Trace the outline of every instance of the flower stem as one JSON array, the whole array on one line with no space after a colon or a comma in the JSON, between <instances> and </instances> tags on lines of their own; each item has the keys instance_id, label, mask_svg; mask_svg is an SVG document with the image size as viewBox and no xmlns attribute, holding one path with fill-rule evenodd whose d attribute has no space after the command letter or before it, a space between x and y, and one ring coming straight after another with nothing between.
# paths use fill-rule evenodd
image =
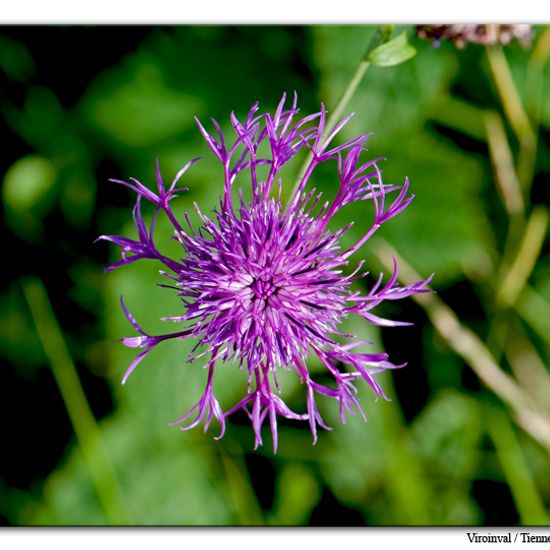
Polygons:
<instances>
[{"instance_id":1,"label":"flower stem","mask_svg":"<svg viewBox=\"0 0 550 550\"><path fill-rule=\"evenodd\" d=\"M498 113L491 111L484 112L484 118L490 155L495 175L495 182L504 205L512 222L523 216L525 211L525 205L519 180L516 174L512 152L510 148L503 123Z\"/></svg>"},{"instance_id":2,"label":"flower stem","mask_svg":"<svg viewBox=\"0 0 550 550\"><path fill-rule=\"evenodd\" d=\"M261 526L265 524L261 509L257 501L252 484L247 470L242 451L239 446L229 445L230 449L226 452L221 452L220 457L230 493L233 499L239 522L241 525L254 526Z\"/></svg>"},{"instance_id":3,"label":"flower stem","mask_svg":"<svg viewBox=\"0 0 550 550\"><path fill-rule=\"evenodd\" d=\"M550 346L550 303L534 288L527 283L523 288L519 297L514 306L515 310L523 320L530 325L530 326L547 345Z\"/></svg>"},{"instance_id":4,"label":"flower stem","mask_svg":"<svg viewBox=\"0 0 550 550\"><path fill-rule=\"evenodd\" d=\"M506 314L508 310L514 306L533 271L542 248L549 223L549 213L544 207L536 206L533 210L519 241L516 235L512 235L507 241L504 256L499 269L499 277L495 286L493 317L489 325L487 344L494 357L499 360L507 340L509 328L509 319Z\"/></svg>"},{"instance_id":5,"label":"flower stem","mask_svg":"<svg viewBox=\"0 0 550 550\"><path fill-rule=\"evenodd\" d=\"M73 361L69 353L43 283L40 279L34 277L21 279L21 284L34 321L39 338L68 412L76 437L79 449L87 466L99 500L108 523L112 525L126 525L131 523L130 515L123 497L116 474L102 439L100 430L91 411L82 387Z\"/></svg>"},{"instance_id":6,"label":"flower stem","mask_svg":"<svg viewBox=\"0 0 550 550\"><path fill-rule=\"evenodd\" d=\"M514 81L504 53L500 47L487 48L487 55L492 76L506 116L519 141L520 147L518 166L518 173L521 186L525 196L527 198L532 179L536 157L537 139L530 120L525 110L519 93Z\"/></svg>"},{"instance_id":7,"label":"flower stem","mask_svg":"<svg viewBox=\"0 0 550 550\"><path fill-rule=\"evenodd\" d=\"M327 137L335 127L342 116L349 102L355 93L370 65L369 54L375 48L383 41L388 38L388 31L383 24L375 33L348 84L334 109L329 115L323 134L323 138ZM309 153L299 171L299 174L292 192L294 196L307 170L312 157Z\"/></svg>"},{"instance_id":8,"label":"flower stem","mask_svg":"<svg viewBox=\"0 0 550 550\"><path fill-rule=\"evenodd\" d=\"M525 525L547 525L549 520L545 508L521 447L504 412L495 408L488 410L486 417L490 435L493 440L505 477L512 492L513 497L520 516L520 524Z\"/></svg>"},{"instance_id":9,"label":"flower stem","mask_svg":"<svg viewBox=\"0 0 550 550\"><path fill-rule=\"evenodd\" d=\"M517 383L511 376L502 370L485 344L472 330L462 324L453 310L435 294L418 294L412 298L423 307L436 330L454 351L466 361L482 382L513 410L515 422L520 426L545 448L550 451L550 418L537 407L533 400ZM379 240L371 243L374 252L386 269L391 269L389 258L394 257L400 265L400 280L407 284L419 280L420 276L415 271L386 241Z\"/></svg>"},{"instance_id":10,"label":"flower stem","mask_svg":"<svg viewBox=\"0 0 550 550\"><path fill-rule=\"evenodd\" d=\"M503 267L500 284L497 288L496 299L495 299L497 306L512 306L515 302L525 285L534 268L542 248L549 223L549 214L545 207L536 206L533 210L531 215L528 221L521 241L518 247L515 257L511 263Z\"/></svg>"}]
</instances>

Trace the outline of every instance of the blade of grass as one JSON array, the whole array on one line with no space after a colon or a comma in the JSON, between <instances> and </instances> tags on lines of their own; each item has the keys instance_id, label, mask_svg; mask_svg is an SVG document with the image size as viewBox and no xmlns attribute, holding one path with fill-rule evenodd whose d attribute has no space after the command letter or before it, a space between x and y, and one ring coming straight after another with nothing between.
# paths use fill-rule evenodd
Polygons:
<instances>
[{"instance_id":1,"label":"blade of grass","mask_svg":"<svg viewBox=\"0 0 550 550\"><path fill-rule=\"evenodd\" d=\"M520 445L505 413L493 407L487 411L486 420L490 435L494 442L498 457L502 467L504 475L509 486L520 517L521 525L548 525L550 519L546 511Z\"/></svg>"},{"instance_id":2,"label":"blade of grass","mask_svg":"<svg viewBox=\"0 0 550 550\"><path fill-rule=\"evenodd\" d=\"M256 526L263 526L265 522L253 489L246 467L241 450L238 454L221 453L220 457L229 489L238 515L239 521L241 525Z\"/></svg>"},{"instance_id":3,"label":"blade of grass","mask_svg":"<svg viewBox=\"0 0 550 550\"><path fill-rule=\"evenodd\" d=\"M487 138L486 131L483 124L483 111L478 107L461 99L454 97L449 94L444 94L439 97L430 110L429 118L436 123L456 130L480 142L485 142Z\"/></svg>"},{"instance_id":4,"label":"blade of grass","mask_svg":"<svg viewBox=\"0 0 550 550\"><path fill-rule=\"evenodd\" d=\"M526 88L527 108L535 130L539 128L543 93L543 74L544 68L550 56L550 28L548 25L537 41L530 55L527 68Z\"/></svg>"},{"instance_id":5,"label":"blade of grass","mask_svg":"<svg viewBox=\"0 0 550 550\"><path fill-rule=\"evenodd\" d=\"M546 208L541 206L536 206L533 210L531 215L527 223L524 234L516 255L512 263L506 269L501 282L497 289L495 301L498 306L503 306L510 307L515 303L533 270L542 248L548 227L549 221L549 214Z\"/></svg>"},{"instance_id":6,"label":"blade of grass","mask_svg":"<svg viewBox=\"0 0 550 550\"><path fill-rule=\"evenodd\" d=\"M495 181L500 195L511 220L515 220L519 216L523 216L525 207L519 181L515 172L513 156L506 135L504 126L498 113L491 111L484 112L484 118L490 154L495 174Z\"/></svg>"},{"instance_id":7,"label":"blade of grass","mask_svg":"<svg viewBox=\"0 0 550 550\"><path fill-rule=\"evenodd\" d=\"M520 148L518 164L518 175L524 196L528 197L529 187L532 182L537 145L537 137L522 102L521 98L514 81L504 53L501 47L490 47L486 50L492 77L506 116L520 143Z\"/></svg>"},{"instance_id":8,"label":"blade of grass","mask_svg":"<svg viewBox=\"0 0 550 550\"><path fill-rule=\"evenodd\" d=\"M410 525L432 525L433 521L429 509L430 496L428 490L429 484L426 482L418 456L412 452L409 446L409 431L404 423L401 410L395 403L388 404L380 403L382 410L385 437L383 443L385 451L385 485L396 509L395 517L402 523ZM389 395L396 395L390 377L386 375L383 385Z\"/></svg>"},{"instance_id":9,"label":"blade of grass","mask_svg":"<svg viewBox=\"0 0 550 550\"><path fill-rule=\"evenodd\" d=\"M530 395L536 400L541 408L550 414L550 402L548 398L550 394L550 374L536 347L526 333L520 321L516 319L510 329L504 350L509 363L518 381L528 390Z\"/></svg>"},{"instance_id":10,"label":"blade of grass","mask_svg":"<svg viewBox=\"0 0 550 550\"><path fill-rule=\"evenodd\" d=\"M550 346L550 303L539 293L532 286L526 285L523 288L519 297L515 304L515 310L525 322L529 324L539 337L543 339L547 346Z\"/></svg>"},{"instance_id":11,"label":"blade of grass","mask_svg":"<svg viewBox=\"0 0 550 550\"><path fill-rule=\"evenodd\" d=\"M494 357L499 360L504 349L510 324L507 310L515 305L534 268L542 248L548 227L549 219L548 211L543 206L537 206L533 210L524 228L520 233L518 243L513 243L517 238L518 230L514 230L516 218L511 221L510 232L515 234L509 236L499 270L499 278L495 286L494 303L494 313L489 325L487 344Z\"/></svg>"},{"instance_id":12,"label":"blade of grass","mask_svg":"<svg viewBox=\"0 0 550 550\"><path fill-rule=\"evenodd\" d=\"M131 518L122 493L115 471L103 442L100 430L90 409L78 376L75 365L69 353L60 328L48 297L46 289L40 279L32 277L21 280L21 285L33 318L38 336L48 360L72 424L80 451L88 470L107 521L110 525L131 525Z\"/></svg>"},{"instance_id":13,"label":"blade of grass","mask_svg":"<svg viewBox=\"0 0 550 550\"><path fill-rule=\"evenodd\" d=\"M428 294L413 295L413 298L426 312L436 330L456 353L464 359L484 384L514 411L516 422L546 449L550 450L550 417L541 412L515 380L501 369L484 343L474 332L462 324L452 309L435 294ZM400 267L399 279L408 285L422 279L406 261L387 243L380 238L371 242L371 248L385 268L392 271L392 256L396 259Z\"/></svg>"}]
</instances>

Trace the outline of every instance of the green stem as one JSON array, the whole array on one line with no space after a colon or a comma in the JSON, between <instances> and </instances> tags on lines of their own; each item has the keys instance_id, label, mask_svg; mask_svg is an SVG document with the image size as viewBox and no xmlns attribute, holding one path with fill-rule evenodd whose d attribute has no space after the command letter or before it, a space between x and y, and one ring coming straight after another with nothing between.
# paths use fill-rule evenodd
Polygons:
<instances>
[{"instance_id":1,"label":"green stem","mask_svg":"<svg viewBox=\"0 0 550 550\"><path fill-rule=\"evenodd\" d=\"M485 344L472 330L462 324L453 310L435 294L425 293L411 297L423 307L435 328L453 350L467 362L482 382L502 400L512 408L516 422L536 440L548 450L550 450L550 422L546 415L534 404L532 399L517 383L511 376L502 370ZM380 239L371 242L371 248L386 269L391 269L389 258L394 257L400 266L400 280L407 285L422 279L415 271L388 243Z\"/></svg>"},{"instance_id":2,"label":"green stem","mask_svg":"<svg viewBox=\"0 0 550 550\"><path fill-rule=\"evenodd\" d=\"M549 214L545 207L535 207L527 223L525 231L513 262L505 268L505 273L500 284L497 288L496 301L497 306L503 306L508 307L513 306L534 268L544 242L545 236L548 228L549 218Z\"/></svg>"},{"instance_id":3,"label":"green stem","mask_svg":"<svg viewBox=\"0 0 550 550\"><path fill-rule=\"evenodd\" d=\"M348 103L354 94L363 77L370 65L370 61L363 57L348 85L335 108L328 117L324 133L323 134L323 138L327 137L334 128L341 117ZM312 157L311 153L309 153L301 167L299 174L292 192L292 194L295 194L299 185L305 174L310 164Z\"/></svg>"},{"instance_id":4,"label":"green stem","mask_svg":"<svg viewBox=\"0 0 550 550\"><path fill-rule=\"evenodd\" d=\"M524 214L525 206L519 181L516 175L512 151L509 145L504 126L498 113L491 111L484 112L484 120L486 128L488 145L494 171L497 188L510 218L511 224L516 223Z\"/></svg>"},{"instance_id":5,"label":"green stem","mask_svg":"<svg viewBox=\"0 0 550 550\"><path fill-rule=\"evenodd\" d=\"M527 67L526 90L527 106L534 128L538 129L540 122L543 93L543 74L545 66L550 56L550 27L547 27L540 37L532 51Z\"/></svg>"},{"instance_id":6,"label":"green stem","mask_svg":"<svg viewBox=\"0 0 550 550\"><path fill-rule=\"evenodd\" d=\"M536 206L532 213L521 236L521 240L517 243L517 232L511 233L517 225L511 223L510 228L511 235L508 239L499 272L499 278L495 290L494 312L489 327L487 343L495 359L499 361L506 342L509 326L508 310L513 307L525 286L535 266L545 239L549 221L548 211L544 207ZM511 249L516 252L512 257Z\"/></svg>"},{"instance_id":7,"label":"green stem","mask_svg":"<svg viewBox=\"0 0 550 550\"><path fill-rule=\"evenodd\" d=\"M226 452L221 452L220 457L230 493L233 499L238 518L241 525L256 526L261 526L265 524L263 516L255 495L253 487L246 466L241 448L236 445L229 445L230 449Z\"/></svg>"},{"instance_id":8,"label":"green stem","mask_svg":"<svg viewBox=\"0 0 550 550\"><path fill-rule=\"evenodd\" d=\"M550 394L550 373L547 368L545 362L535 344L526 332L522 322L516 318L510 325L507 338L505 344L505 352L510 366L518 381L526 390L536 402L540 408L548 414L550 414L550 404L548 397Z\"/></svg>"},{"instance_id":9,"label":"green stem","mask_svg":"<svg viewBox=\"0 0 550 550\"><path fill-rule=\"evenodd\" d=\"M70 355L44 286L40 279L32 277L21 280L21 284L34 321L38 336L50 365L66 407L75 433L79 449L87 466L98 497L108 523L112 525L126 525L131 523L130 515L127 509L114 469L104 445L99 428L90 409L79 379L74 363Z\"/></svg>"},{"instance_id":10,"label":"green stem","mask_svg":"<svg viewBox=\"0 0 550 550\"><path fill-rule=\"evenodd\" d=\"M473 104L469 103L465 100L454 97L448 93L440 95L430 107L429 118L435 122L458 131L480 142L485 142L487 138L487 133L484 124L483 110Z\"/></svg>"},{"instance_id":11,"label":"green stem","mask_svg":"<svg viewBox=\"0 0 550 550\"><path fill-rule=\"evenodd\" d=\"M512 495L519 513L521 525L548 525L549 519L520 445L509 422L505 413L496 409L488 410L487 421L490 435L493 440L506 480L512 492Z\"/></svg>"},{"instance_id":12,"label":"green stem","mask_svg":"<svg viewBox=\"0 0 550 550\"><path fill-rule=\"evenodd\" d=\"M337 124L345 110L349 102L355 93L371 63L368 58L371 51L383 41L388 39L388 31L385 26L381 26L373 37L367 49L343 93L335 107L328 117L322 138L327 137ZM299 174L292 192L294 194L306 172L313 156L308 154L300 170Z\"/></svg>"},{"instance_id":13,"label":"green stem","mask_svg":"<svg viewBox=\"0 0 550 550\"><path fill-rule=\"evenodd\" d=\"M334 128L342 116L347 105L357 89L371 63L364 57L359 64L348 85L332 113L328 117L324 135L328 135Z\"/></svg>"},{"instance_id":14,"label":"green stem","mask_svg":"<svg viewBox=\"0 0 550 550\"><path fill-rule=\"evenodd\" d=\"M534 164L536 159L537 139L531 123L523 106L522 101L512 76L502 48L497 47L486 49L492 76L506 116L518 139L520 146L518 161L518 175L525 197L527 197L534 171Z\"/></svg>"},{"instance_id":15,"label":"green stem","mask_svg":"<svg viewBox=\"0 0 550 550\"><path fill-rule=\"evenodd\" d=\"M388 406L381 404L381 410L386 436L383 443L385 484L392 500L392 507L396 508L395 515L404 525L430 525L434 523L434 518L430 512L430 496L427 483L418 456L410 449L410 432L405 425L400 407L394 405ZM395 394L391 378L387 375L383 385L389 395Z\"/></svg>"},{"instance_id":16,"label":"green stem","mask_svg":"<svg viewBox=\"0 0 550 550\"><path fill-rule=\"evenodd\" d=\"M516 302L514 308L519 315L537 334L546 344L550 348L550 303L534 288L526 284L522 290L518 300Z\"/></svg>"}]
</instances>

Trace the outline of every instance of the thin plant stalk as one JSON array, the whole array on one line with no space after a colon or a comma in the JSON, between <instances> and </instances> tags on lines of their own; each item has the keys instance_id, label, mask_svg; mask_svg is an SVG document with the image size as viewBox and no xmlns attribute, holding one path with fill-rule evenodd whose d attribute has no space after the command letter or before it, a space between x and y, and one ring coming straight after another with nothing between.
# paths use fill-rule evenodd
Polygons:
<instances>
[{"instance_id":1,"label":"thin plant stalk","mask_svg":"<svg viewBox=\"0 0 550 550\"><path fill-rule=\"evenodd\" d=\"M519 315L537 334L546 344L550 349L550 304L536 289L529 285L525 285L519 297L514 306L515 310Z\"/></svg>"},{"instance_id":2,"label":"thin plant stalk","mask_svg":"<svg viewBox=\"0 0 550 550\"><path fill-rule=\"evenodd\" d=\"M525 202L522 195L520 184L515 172L513 156L507 139L503 123L498 113L491 111L484 112L484 118L490 155L495 175L495 182L503 203L509 216L511 225L519 218L523 217L525 209Z\"/></svg>"},{"instance_id":3,"label":"thin plant stalk","mask_svg":"<svg viewBox=\"0 0 550 550\"><path fill-rule=\"evenodd\" d=\"M548 525L549 518L523 452L512 427L506 415L503 411L493 408L488 411L486 416L489 432L493 441L507 482L509 486L520 517L520 523L524 525Z\"/></svg>"},{"instance_id":4,"label":"thin plant stalk","mask_svg":"<svg viewBox=\"0 0 550 550\"><path fill-rule=\"evenodd\" d=\"M509 307L514 304L526 283L534 268L542 248L549 223L549 215L546 208L537 206L533 210L526 226L524 234L513 262L506 269L496 293L496 302L498 306L505 306Z\"/></svg>"},{"instance_id":5,"label":"thin plant stalk","mask_svg":"<svg viewBox=\"0 0 550 550\"><path fill-rule=\"evenodd\" d=\"M491 47L486 50L492 77L507 118L518 139L520 147L517 172L524 196L528 195L529 189L533 176L536 157L537 141L536 134L522 102L503 51L501 47Z\"/></svg>"},{"instance_id":6,"label":"thin plant stalk","mask_svg":"<svg viewBox=\"0 0 550 550\"><path fill-rule=\"evenodd\" d=\"M545 66L550 56L550 27L546 27L535 45L529 58L527 69L526 88L526 93L527 109L535 131L539 128L543 94L543 74Z\"/></svg>"},{"instance_id":7,"label":"thin plant stalk","mask_svg":"<svg viewBox=\"0 0 550 550\"><path fill-rule=\"evenodd\" d=\"M374 35L366 51L358 65L348 84L334 109L330 112L323 135L323 137L327 137L337 125L343 114L349 102L352 98L371 64L368 57L370 52L388 35L386 31L382 25ZM292 192L294 194L306 172L311 160L311 154L308 154L299 172L299 174Z\"/></svg>"},{"instance_id":8,"label":"thin plant stalk","mask_svg":"<svg viewBox=\"0 0 550 550\"><path fill-rule=\"evenodd\" d=\"M330 114L327 120L326 127L322 137L328 136L340 119L348 103L354 94L370 65L370 61L363 57L353 76L335 108ZM292 192L292 194L295 194L301 181L305 175L308 167L312 158L311 153L309 153L300 169L299 174Z\"/></svg>"},{"instance_id":9,"label":"thin plant stalk","mask_svg":"<svg viewBox=\"0 0 550 550\"><path fill-rule=\"evenodd\" d=\"M548 397L550 394L550 374L534 343L529 338L519 320L515 318L515 322L510 327L509 336L506 340L504 350L509 363L518 381L529 393L537 402L541 409L550 414L550 404Z\"/></svg>"},{"instance_id":10,"label":"thin plant stalk","mask_svg":"<svg viewBox=\"0 0 550 550\"><path fill-rule=\"evenodd\" d=\"M435 294L421 294L412 297L425 310L432 324L440 335L455 352L464 359L484 384L504 402L509 405L514 413L515 421L528 433L546 449L550 452L550 416L541 411L526 392L521 388L513 378L502 370L485 344L474 332L462 324L452 309ZM419 276L411 266L384 240L371 241L371 248L385 268L391 270L392 266L389 259L394 257L400 265L399 279L404 283L416 280Z\"/></svg>"},{"instance_id":11,"label":"thin plant stalk","mask_svg":"<svg viewBox=\"0 0 550 550\"><path fill-rule=\"evenodd\" d=\"M515 256L509 260L505 257L501 263L499 278L496 286L494 306L495 310L492 322L490 323L488 335L488 346L495 358L499 360L505 345L509 328L509 321L507 313L516 303L534 268L543 245L549 222L549 215L546 208L538 206L533 209L516 249Z\"/></svg>"},{"instance_id":12,"label":"thin plant stalk","mask_svg":"<svg viewBox=\"0 0 550 550\"><path fill-rule=\"evenodd\" d=\"M229 449L225 452L220 452L220 457L230 493L241 525L260 526L266 524L258 504L246 466L241 448L235 445L230 445Z\"/></svg>"},{"instance_id":13,"label":"thin plant stalk","mask_svg":"<svg viewBox=\"0 0 550 550\"><path fill-rule=\"evenodd\" d=\"M39 339L44 350L65 405L76 436L78 446L89 472L107 522L112 525L131 525L131 518L124 499L116 473L102 439L101 432L91 411L77 373L75 365L68 350L44 285L40 279L32 277L21 280L21 285L32 315Z\"/></svg>"}]
</instances>

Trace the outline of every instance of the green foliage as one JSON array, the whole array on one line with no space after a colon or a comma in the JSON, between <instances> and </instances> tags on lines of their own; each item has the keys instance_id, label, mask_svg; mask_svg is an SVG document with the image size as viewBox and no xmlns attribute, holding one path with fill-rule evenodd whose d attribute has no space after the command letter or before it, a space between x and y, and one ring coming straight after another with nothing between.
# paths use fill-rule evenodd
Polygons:
<instances>
[{"instance_id":1,"label":"green foliage","mask_svg":"<svg viewBox=\"0 0 550 550\"><path fill-rule=\"evenodd\" d=\"M25 45L19 42L4 36L0 36L0 67L9 78L14 81L23 82L27 81L33 74L35 69L32 57Z\"/></svg>"},{"instance_id":2,"label":"green foliage","mask_svg":"<svg viewBox=\"0 0 550 550\"><path fill-rule=\"evenodd\" d=\"M89 91L83 107L84 117L108 139L117 140L125 146L136 148L151 147L166 139L183 133L194 125L193 116L204 112L205 105L197 98L183 94L179 91L170 88L167 84L161 68L152 63L144 62L140 57L132 59L121 67L106 73Z\"/></svg>"},{"instance_id":3,"label":"green foliage","mask_svg":"<svg viewBox=\"0 0 550 550\"><path fill-rule=\"evenodd\" d=\"M405 32L370 51L367 58L373 65L380 67L389 67L403 63L416 55L416 49L408 42L406 33Z\"/></svg>"},{"instance_id":4,"label":"green foliage","mask_svg":"<svg viewBox=\"0 0 550 550\"><path fill-rule=\"evenodd\" d=\"M37 242L41 239L42 227L41 218L50 210L53 204L54 193L57 181L55 168L48 159L35 155L28 155L16 161L5 174L2 184L2 194L7 222L13 230L23 238L32 242Z\"/></svg>"},{"instance_id":5,"label":"green foliage","mask_svg":"<svg viewBox=\"0 0 550 550\"><path fill-rule=\"evenodd\" d=\"M30 155L17 160L5 174L3 184L3 199L6 206L16 212L22 212L29 210L43 212L49 208L51 203L49 199L56 180L55 168L47 159L34 155Z\"/></svg>"}]
</instances>

